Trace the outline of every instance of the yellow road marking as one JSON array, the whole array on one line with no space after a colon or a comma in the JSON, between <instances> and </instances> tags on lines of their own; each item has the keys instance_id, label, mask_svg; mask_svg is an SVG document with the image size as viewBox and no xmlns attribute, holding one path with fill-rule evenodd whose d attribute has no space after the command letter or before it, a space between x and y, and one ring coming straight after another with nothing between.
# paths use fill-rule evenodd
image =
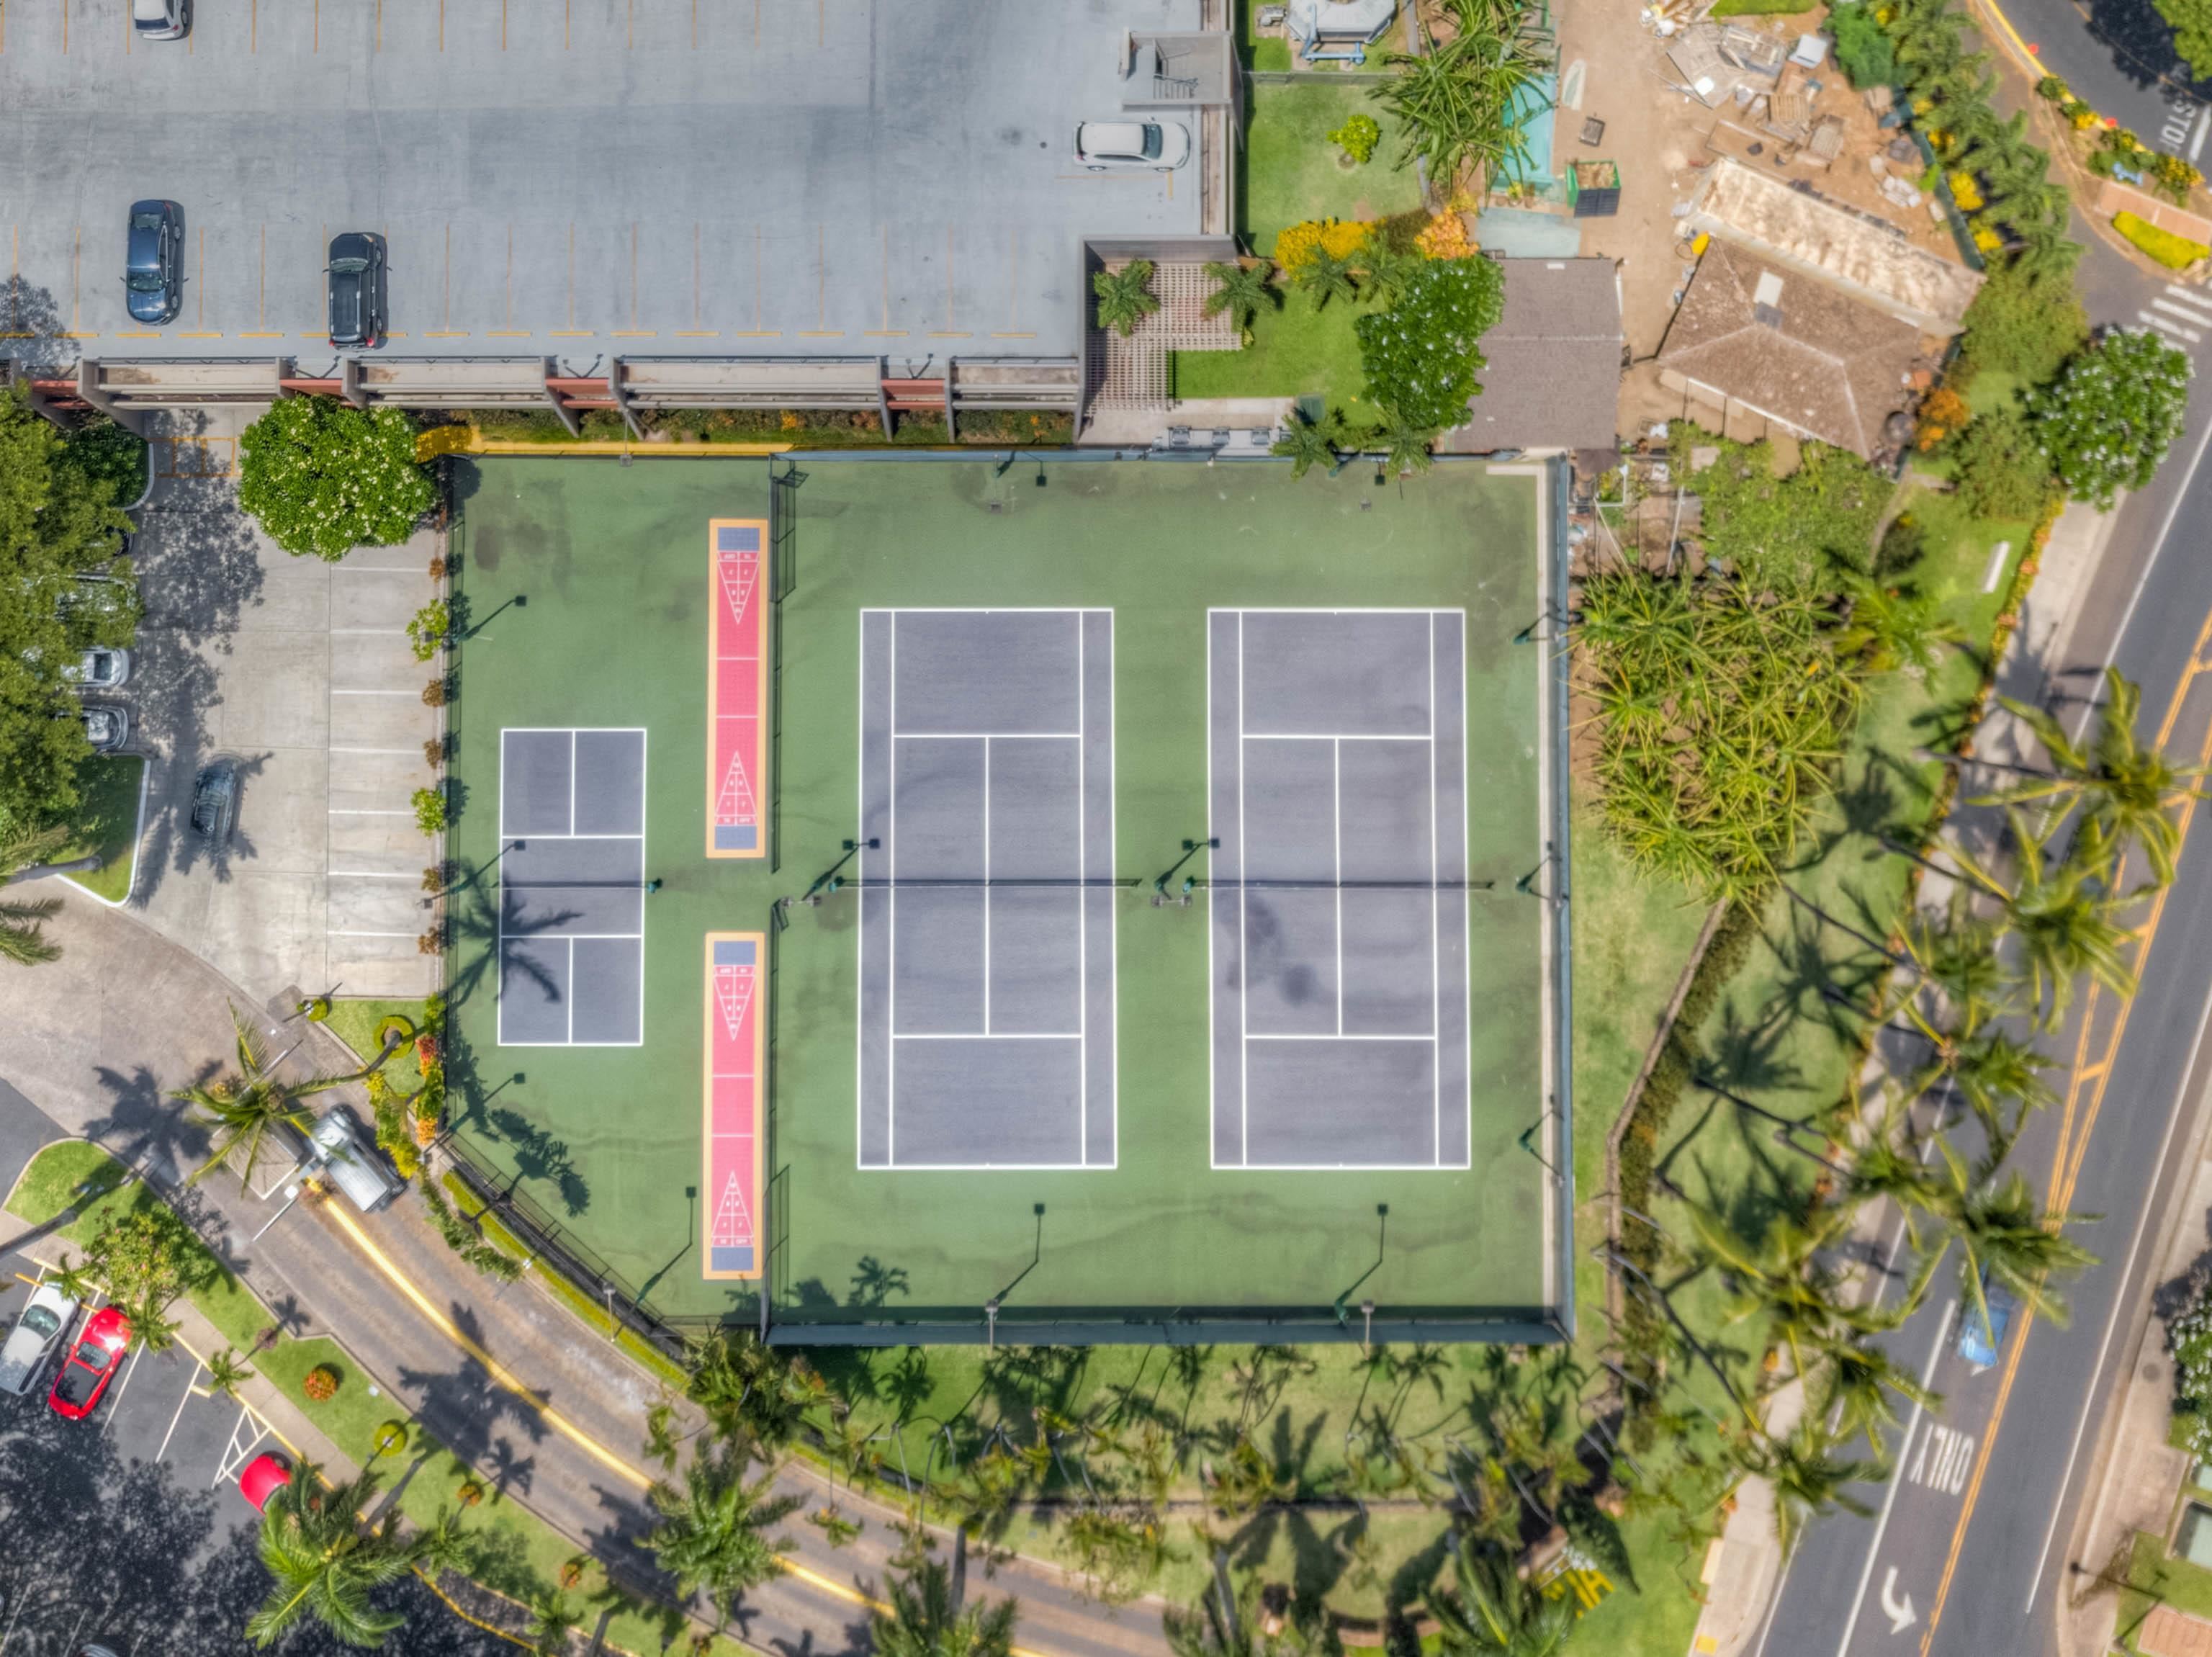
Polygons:
<instances>
[{"instance_id":1,"label":"yellow road marking","mask_svg":"<svg viewBox=\"0 0 2212 1657\"><path fill-rule=\"evenodd\" d=\"M2112 1029L2097 1063L2078 1069L2070 1080L2047 1192L2048 1211L2058 1215L2069 1209L2118 1052L2134 1007L2132 998L2120 1002ZM1945 1605L1968 1528L2002 1425L2003 1416L2035 1316L2033 1307L2025 1308L2012 1341L2000 1387L1954 1529L1920 1648L1921 1657L1927 1657ZM2190 662L2175 685L2154 746L2166 747L2197 675L2209 671L2200 655L2212 635L2212 612L2208 613L2200 629ZM2134 965L2139 973L2146 963L2170 896L2171 887L2160 889L2139 933ZM2081 1033L2077 1040L2076 1063L2085 1055L2100 987L2093 982L2082 1010ZM2081 1083L2094 1080L2094 1087L2069 1157L2073 1117ZM2185 800L2177 825L2184 844L2199 801L2194 795ZM2199 765L2212 763L2212 723L2200 747ZM2125 861L2115 872L2116 886Z\"/></svg>"}]
</instances>

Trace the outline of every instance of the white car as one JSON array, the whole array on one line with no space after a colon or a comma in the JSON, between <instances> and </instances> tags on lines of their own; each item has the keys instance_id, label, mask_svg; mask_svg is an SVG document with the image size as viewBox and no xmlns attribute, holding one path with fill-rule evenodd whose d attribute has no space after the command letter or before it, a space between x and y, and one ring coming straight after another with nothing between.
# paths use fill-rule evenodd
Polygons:
<instances>
[{"instance_id":1,"label":"white car","mask_svg":"<svg viewBox=\"0 0 2212 1657\"><path fill-rule=\"evenodd\" d=\"M79 691L117 689L126 684L131 676L132 662L130 652L118 648L96 647L85 651L77 665L63 669L63 678Z\"/></svg>"},{"instance_id":2,"label":"white car","mask_svg":"<svg viewBox=\"0 0 2212 1657\"><path fill-rule=\"evenodd\" d=\"M137 38L141 40L167 40L183 38L191 27L190 0L132 0L132 21Z\"/></svg>"},{"instance_id":3,"label":"white car","mask_svg":"<svg viewBox=\"0 0 2212 1657\"><path fill-rule=\"evenodd\" d=\"M1078 164L1093 171L1122 168L1169 171L1182 167L1188 158L1192 146L1188 128L1177 123L1150 121L1084 122L1075 130L1074 158Z\"/></svg>"},{"instance_id":4,"label":"white car","mask_svg":"<svg viewBox=\"0 0 2212 1657\"><path fill-rule=\"evenodd\" d=\"M28 1390L50 1355L56 1349L78 1309L78 1302L50 1283L41 1283L34 1288L27 1305L0 1346L0 1392L20 1396Z\"/></svg>"}]
</instances>

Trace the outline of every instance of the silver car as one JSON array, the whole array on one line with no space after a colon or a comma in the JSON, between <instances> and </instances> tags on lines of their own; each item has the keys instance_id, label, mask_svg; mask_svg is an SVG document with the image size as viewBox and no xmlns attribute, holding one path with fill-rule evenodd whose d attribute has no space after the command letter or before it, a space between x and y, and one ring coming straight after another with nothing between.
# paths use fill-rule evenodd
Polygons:
<instances>
[{"instance_id":1,"label":"silver car","mask_svg":"<svg viewBox=\"0 0 2212 1657\"><path fill-rule=\"evenodd\" d=\"M1179 123L1152 121L1113 121L1081 123L1075 131L1074 161L1089 170L1130 169L1172 170L1182 167L1189 156L1192 143L1188 129Z\"/></svg>"},{"instance_id":2,"label":"silver car","mask_svg":"<svg viewBox=\"0 0 2212 1657\"><path fill-rule=\"evenodd\" d=\"M0 1346L0 1392L19 1396L27 1392L50 1355L55 1350L78 1309L78 1302L50 1283L41 1283L34 1288L27 1305Z\"/></svg>"},{"instance_id":3,"label":"silver car","mask_svg":"<svg viewBox=\"0 0 2212 1657\"><path fill-rule=\"evenodd\" d=\"M76 666L63 668L63 678L79 691L118 689L129 681L133 663L130 651L118 648L97 647L86 650Z\"/></svg>"},{"instance_id":4,"label":"silver car","mask_svg":"<svg viewBox=\"0 0 2212 1657\"><path fill-rule=\"evenodd\" d=\"M167 40L181 39L188 33L191 21L190 0L132 0L132 19L137 39L143 40Z\"/></svg>"}]
</instances>

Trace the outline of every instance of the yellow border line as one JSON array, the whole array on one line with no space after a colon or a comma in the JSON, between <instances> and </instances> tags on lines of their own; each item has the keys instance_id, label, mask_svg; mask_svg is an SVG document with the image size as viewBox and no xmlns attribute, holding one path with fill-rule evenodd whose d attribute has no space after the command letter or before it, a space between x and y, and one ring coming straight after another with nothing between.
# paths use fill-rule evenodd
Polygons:
<instances>
[{"instance_id":1,"label":"yellow border line","mask_svg":"<svg viewBox=\"0 0 2212 1657\"><path fill-rule=\"evenodd\" d=\"M769 722L768 660L771 635L764 612L769 600L773 551L768 520L748 518L712 518L708 524L709 626L708 676L706 856L710 859L757 860L767 857L768 825L765 807L769 796L766 736ZM756 612L757 685L750 781L755 796L756 844L752 850L724 850L714 844L719 793L716 778L719 670L720 612L723 603L719 578L717 531L724 526L756 528L760 534L759 566L753 598L761 607Z\"/></svg>"},{"instance_id":2,"label":"yellow border line","mask_svg":"<svg viewBox=\"0 0 2212 1657\"><path fill-rule=\"evenodd\" d=\"M705 935L703 1006L705 1028L702 1051L703 1112L702 1130L702 1181L708 1217L702 1248L702 1277L712 1281L751 1281L763 1278L766 1252L765 1204L763 1199L766 1116L764 1041L767 935L763 932L709 932ZM751 1017L753 1106L750 1211L754 1233L755 1267L747 1270L720 1271L713 1268L712 1227L716 1197L714 1183L715 1001L714 982L715 945L721 941L750 941L755 947L753 992L748 1010Z\"/></svg>"}]
</instances>

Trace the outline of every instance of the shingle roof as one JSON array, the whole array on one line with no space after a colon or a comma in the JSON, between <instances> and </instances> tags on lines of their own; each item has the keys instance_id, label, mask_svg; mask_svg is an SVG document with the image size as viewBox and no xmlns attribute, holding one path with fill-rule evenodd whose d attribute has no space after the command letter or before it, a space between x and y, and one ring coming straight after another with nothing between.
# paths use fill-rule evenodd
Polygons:
<instances>
[{"instance_id":1,"label":"shingle roof","mask_svg":"<svg viewBox=\"0 0 2212 1657\"><path fill-rule=\"evenodd\" d=\"M1881 443L1882 423L1908 398L1905 380L1921 350L1920 330L1818 280L1717 240L1709 246L1669 327L1658 359L1661 364L1821 440L1869 458Z\"/></svg>"},{"instance_id":2,"label":"shingle roof","mask_svg":"<svg viewBox=\"0 0 2212 1657\"><path fill-rule=\"evenodd\" d=\"M1607 259L1511 259L1500 260L1504 277L1502 318L1480 342L1488 366L1477 376L1484 390L1471 400L1469 423L1443 436L1437 447L1447 452L1482 453L1503 449L1610 448L1615 445L1623 336L1614 267Z\"/></svg>"}]
</instances>

